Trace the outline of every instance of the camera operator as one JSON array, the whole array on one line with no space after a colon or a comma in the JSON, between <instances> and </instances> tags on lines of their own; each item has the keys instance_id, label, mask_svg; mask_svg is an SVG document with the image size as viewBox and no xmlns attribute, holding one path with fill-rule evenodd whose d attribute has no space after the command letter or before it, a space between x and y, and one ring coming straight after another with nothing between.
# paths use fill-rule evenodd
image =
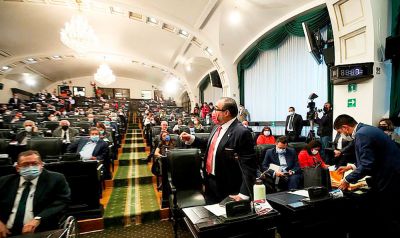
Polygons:
<instances>
[{"instance_id":1,"label":"camera operator","mask_svg":"<svg viewBox=\"0 0 400 238\"><path fill-rule=\"evenodd\" d=\"M319 135L321 139L322 148L321 149L321 155L325 162L329 163L327 156L324 149L329 147L329 142L333 141L332 140L333 122L333 112L331 103L327 102L324 105L323 111L323 115L320 119L318 116L318 112L315 113L316 117L315 116L315 121L319 126L317 131L317 135Z\"/></svg>"}]
</instances>

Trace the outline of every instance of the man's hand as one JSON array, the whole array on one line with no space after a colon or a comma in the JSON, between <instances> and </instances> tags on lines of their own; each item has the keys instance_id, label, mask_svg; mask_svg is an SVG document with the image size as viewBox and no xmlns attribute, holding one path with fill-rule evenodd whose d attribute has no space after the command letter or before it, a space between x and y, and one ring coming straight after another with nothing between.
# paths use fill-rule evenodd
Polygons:
<instances>
[{"instance_id":1,"label":"man's hand","mask_svg":"<svg viewBox=\"0 0 400 238\"><path fill-rule=\"evenodd\" d=\"M97 160L98 159L94 156L93 156L89 159L93 160Z\"/></svg>"},{"instance_id":2,"label":"man's hand","mask_svg":"<svg viewBox=\"0 0 400 238\"><path fill-rule=\"evenodd\" d=\"M182 132L180 135L180 139L183 141L189 141L191 139L191 135L185 132Z\"/></svg>"},{"instance_id":3,"label":"man's hand","mask_svg":"<svg viewBox=\"0 0 400 238\"><path fill-rule=\"evenodd\" d=\"M351 169L353 168L349 165L345 166L340 166L337 170L338 173L341 174L342 174Z\"/></svg>"},{"instance_id":4,"label":"man's hand","mask_svg":"<svg viewBox=\"0 0 400 238\"><path fill-rule=\"evenodd\" d=\"M27 223L23 226L22 233L22 234L33 233L34 233L36 228L40 225L40 221L35 219L33 219Z\"/></svg>"},{"instance_id":5,"label":"man's hand","mask_svg":"<svg viewBox=\"0 0 400 238\"><path fill-rule=\"evenodd\" d=\"M289 176L293 175L295 172L291 170L288 171L289 175Z\"/></svg>"},{"instance_id":6,"label":"man's hand","mask_svg":"<svg viewBox=\"0 0 400 238\"><path fill-rule=\"evenodd\" d=\"M235 195L230 195L228 196L236 201L244 200L239 196L239 194Z\"/></svg>"},{"instance_id":7,"label":"man's hand","mask_svg":"<svg viewBox=\"0 0 400 238\"><path fill-rule=\"evenodd\" d=\"M4 238L8 236L7 235L11 234L11 233L7 228L5 224L0 221L0 238Z\"/></svg>"},{"instance_id":8,"label":"man's hand","mask_svg":"<svg viewBox=\"0 0 400 238\"><path fill-rule=\"evenodd\" d=\"M280 177L284 176L284 173L280 171L275 171L275 176Z\"/></svg>"},{"instance_id":9,"label":"man's hand","mask_svg":"<svg viewBox=\"0 0 400 238\"><path fill-rule=\"evenodd\" d=\"M339 157L341 155L341 151L339 150L334 150L334 157Z\"/></svg>"},{"instance_id":10,"label":"man's hand","mask_svg":"<svg viewBox=\"0 0 400 238\"><path fill-rule=\"evenodd\" d=\"M339 189L343 190L347 190L349 186L350 186L348 182L347 182L343 179L342 178L340 185L339 184Z\"/></svg>"}]
</instances>

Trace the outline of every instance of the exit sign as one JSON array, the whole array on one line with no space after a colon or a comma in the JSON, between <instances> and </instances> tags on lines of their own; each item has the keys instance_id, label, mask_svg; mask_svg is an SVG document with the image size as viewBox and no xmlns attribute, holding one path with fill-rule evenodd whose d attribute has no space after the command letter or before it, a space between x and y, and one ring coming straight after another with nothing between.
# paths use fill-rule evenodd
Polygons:
<instances>
[{"instance_id":1,"label":"exit sign","mask_svg":"<svg viewBox=\"0 0 400 238\"><path fill-rule=\"evenodd\" d=\"M356 99L354 98L350 99L348 99L347 102L347 107L350 108L352 107L356 107Z\"/></svg>"},{"instance_id":2,"label":"exit sign","mask_svg":"<svg viewBox=\"0 0 400 238\"><path fill-rule=\"evenodd\" d=\"M356 92L357 90L357 84L351 83L353 84L348 84L348 92Z\"/></svg>"}]
</instances>

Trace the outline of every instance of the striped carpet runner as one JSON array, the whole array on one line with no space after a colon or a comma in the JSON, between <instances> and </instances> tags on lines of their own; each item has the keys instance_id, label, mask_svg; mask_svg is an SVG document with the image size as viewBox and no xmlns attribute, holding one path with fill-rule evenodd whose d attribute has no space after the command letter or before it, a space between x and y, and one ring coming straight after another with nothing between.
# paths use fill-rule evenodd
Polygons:
<instances>
[{"instance_id":1,"label":"striped carpet runner","mask_svg":"<svg viewBox=\"0 0 400 238\"><path fill-rule=\"evenodd\" d=\"M140 158L147 158L146 145L141 131L134 117L135 123L130 123L125 137L125 142L122 146L122 152L119 157L119 164L118 169L114 177L114 185L110 199L106 207L104 215L104 221L105 227L125 225L126 226L156 221L160 221L160 206L155 193L153 183L153 176L147 163Z\"/></svg>"}]
</instances>

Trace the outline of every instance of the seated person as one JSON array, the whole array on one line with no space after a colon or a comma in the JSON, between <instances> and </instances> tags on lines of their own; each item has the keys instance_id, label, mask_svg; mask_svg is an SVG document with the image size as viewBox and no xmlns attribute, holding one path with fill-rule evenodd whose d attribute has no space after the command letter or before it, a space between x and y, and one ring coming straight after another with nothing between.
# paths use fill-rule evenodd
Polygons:
<instances>
[{"instance_id":1,"label":"seated person","mask_svg":"<svg viewBox=\"0 0 400 238\"><path fill-rule=\"evenodd\" d=\"M204 132L204 129L198 117L195 117L194 121L193 122L195 130L196 133L200 133Z\"/></svg>"},{"instance_id":2,"label":"seated person","mask_svg":"<svg viewBox=\"0 0 400 238\"><path fill-rule=\"evenodd\" d=\"M346 166L348 163L355 164L356 162L356 157L355 153L354 140L350 141L346 140L346 138L343 138L340 133L337 133L333 143L334 145L334 158L332 161L335 165L336 169L342 166Z\"/></svg>"},{"instance_id":3,"label":"seated person","mask_svg":"<svg viewBox=\"0 0 400 238\"><path fill-rule=\"evenodd\" d=\"M383 118L385 119L381 119L379 122L378 128L379 128L385 132L392 140L398 143L400 143L400 136L393 130L395 129L393 124L391 120L387 118Z\"/></svg>"},{"instance_id":4,"label":"seated person","mask_svg":"<svg viewBox=\"0 0 400 238\"><path fill-rule=\"evenodd\" d=\"M13 118L11 119L11 123L15 123L23 121L23 114L21 112L17 112Z\"/></svg>"},{"instance_id":5,"label":"seated person","mask_svg":"<svg viewBox=\"0 0 400 238\"><path fill-rule=\"evenodd\" d=\"M7 175L0 178L0 207L0 237L5 237L8 235L15 235L33 233L37 231L41 231L50 230L58 228L58 223L70 199L70 189L64 175L54 172L48 171L43 168L43 163L39 154L37 151L28 150L19 154L16 167L18 174Z\"/></svg>"},{"instance_id":6,"label":"seated person","mask_svg":"<svg viewBox=\"0 0 400 238\"><path fill-rule=\"evenodd\" d=\"M249 122L246 120L245 119L242 123L243 126L247 128L250 132L253 132L252 128L249 127Z\"/></svg>"},{"instance_id":7,"label":"seated person","mask_svg":"<svg viewBox=\"0 0 400 238\"><path fill-rule=\"evenodd\" d=\"M266 174L272 178L273 178L275 184L279 190L299 189L302 176L301 174L301 170L298 163L297 155L295 149L288 147L288 141L286 136L282 136L277 139L276 147L268 150L265 155L264 160L262 164L262 170L267 172ZM275 165L277 166L271 166L271 164ZM275 169L270 167L276 167Z\"/></svg>"},{"instance_id":8,"label":"seated person","mask_svg":"<svg viewBox=\"0 0 400 238\"><path fill-rule=\"evenodd\" d=\"M96 126L99 131L100 139L103 139L104 141L112 144L113 142L113 140L111 134L107 132L106 127L102 122L98 122L97 121Z\"/></svg>"},{"instance_id":9,"label":"seated person","mask_svg":"<svg viewBox=\"0 0 400 238\"><path fill-rule=\"evenodd\" d=\"M71 143L71 139L79 135L79 131L77 129L71 128L70 127L70 122L67 120L61 120L59 124L59 127L54 130L52 135L54 136L52 137L60 137L63 139L63 143L67 144L70 143Z\"/></svg>"},{"instance_id":10,"label":"seated person","mask_svg":"<svg viewBox=\"0 0 400 238\"><path fill-rule=\"evenodd\" d=\"M270 127L266 126L265 126L258 137L256 143L257 145L264 144L275 144L275 138L272 134L272 131Z\"/></svg>"},{"instance_id":11,"label":"seated person","mask_svg":"<svg viewBox=\"0 0 400 238\"><path fill-rule=\"evenodd\" d=\"M47 121L58 121L58 119L55 115L54 113L50 113L46 119L44 120Z\"/></svg>"},{"instance_id":12,"label":"seated person","mask_svg":"<svg viewBox=\"0 0 400 238\"><path fill-rule=\"evenodd\" d=\"M321 157L319 152L321 148L321 144L319 141L313 140L307 144L303 150L301 150L298 156L299 164L301 168L310 167L316 167L320 166L324 168L326 168L330 166L326 164L325 164Z\"/></svg>"},{"instance_id":13,"label":"seated person","mask_svg":"<svg viewBox=\"0 0 400 238\"><path fill-rule=\"evenodd\" d=\"M90 160L95 160L102 161L109 158L108 157L109 151L108 147L108 143L102 140L99 135L99 130L96 128L91 128L90 131L90 138L84 137L80 138L80 139L75 141L68 146L67 151L69 153L79 153L83 161Z\"/></svg>"},{"instance_id":14,"label":"seated person","mask_svg":"<svg viewBox=\"0 0 400 238\"><path fill-rule=\"evenodd\" d=\"M184 126L182 118L179 118L176 125L173 127L173 132L179 134L180 134L180 127L183 126Z\"/></svg>"},{"instance_id":15,"label":"seated person","mask_svg":"<svg viewBox=\"0 0 400 238\"><path fill-rule=\"evenodd\" d=\"M23 126L25 130L20 132L16 135L16 141L21 145L25 145L27 144L27 140L33 137L37 137L41 135L40 134L37 127L36 127L34 122L30 120L26 120L23 124Z\"/></svg>"},{"instance_id":16,"label":"seated person","mask_svg":"<svg viewBox=\"0 0 400 238\"><path fill-rule=\"evenodd\" d=\"M92 123L91 124L91 126L96 126L97 120L95 119L93 114L91 113L87 115L88 122Z\"/></svg>"},{"instance_id":17,"label":"seated person","mask_svg":"<svg viewBox=\"0 0 400 238\"><path fill-rule=\"evenodd\" d=\"M160 141L155 151L154 156L158 158L158 157L165 156L167 155L166 151L170 150L175 148L175 142L171 140L171 138L168 132L164 131L162 131L160 135Z\"/></svg>"}]
</instances>

